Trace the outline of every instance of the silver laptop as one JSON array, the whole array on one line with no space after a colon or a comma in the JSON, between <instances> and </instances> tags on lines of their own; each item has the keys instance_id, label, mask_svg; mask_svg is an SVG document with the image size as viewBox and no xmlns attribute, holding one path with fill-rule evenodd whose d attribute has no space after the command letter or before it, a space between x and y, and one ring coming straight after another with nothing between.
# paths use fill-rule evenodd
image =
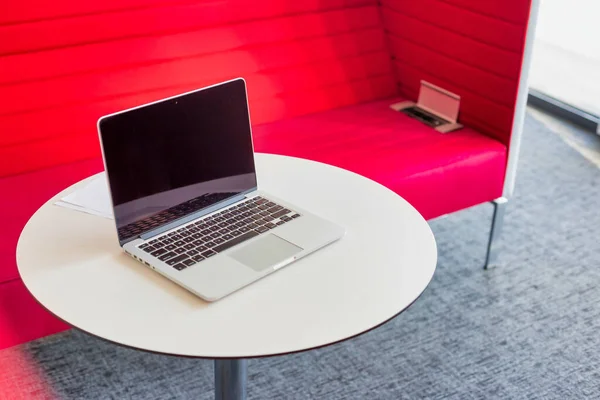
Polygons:
<instances>
[{"instance_id":1,"label":"silver laptop","mask_svg":"<svg viewBox=\"0 0 600 400\"><path fill-rule=\"evenodd\" d=\"M217 300L335 241L344 235L344 228L261 191L257 183L245 80L240 78L102 117L97 124L112 201L119 242L127 254L207 301Z\"/></svg>"}]
</instances>

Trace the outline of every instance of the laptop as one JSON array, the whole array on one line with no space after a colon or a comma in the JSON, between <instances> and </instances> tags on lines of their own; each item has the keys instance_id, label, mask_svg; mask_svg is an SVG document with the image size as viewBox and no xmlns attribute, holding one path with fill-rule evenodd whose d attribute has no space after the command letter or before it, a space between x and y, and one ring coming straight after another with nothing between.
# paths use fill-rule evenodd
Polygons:
<instances>
[{"instance_id":1,"label":"laptop","mask_svg":"<svg viewBox=\"0 0 600 400\"><path fill-rule=\"evenodd\" d=\"M257 179L245 80L239 78L102 117L97 124L112 203L119 242L125 252L143 264L207 301L215 301L341 238L346 230L340 226L260 190Z\"/></svg>"}]
</instances>

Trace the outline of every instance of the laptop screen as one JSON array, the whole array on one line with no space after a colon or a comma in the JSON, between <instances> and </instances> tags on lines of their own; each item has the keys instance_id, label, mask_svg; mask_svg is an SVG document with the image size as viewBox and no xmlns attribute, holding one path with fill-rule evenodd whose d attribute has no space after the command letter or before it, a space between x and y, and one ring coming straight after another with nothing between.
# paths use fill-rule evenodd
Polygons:
<instances>
[{"instance_id":1,"label":"laptop screen","mask_svg":"<svg viewBox=\"0 0 600 400\"><path fill-rule=\"evenodd\" d=\"M122 243L142 234L196 213L257 186L245 84L242 79L239 79L102 118L99 122L99 128L119 239Z\"/></svg>"}]
</instances>

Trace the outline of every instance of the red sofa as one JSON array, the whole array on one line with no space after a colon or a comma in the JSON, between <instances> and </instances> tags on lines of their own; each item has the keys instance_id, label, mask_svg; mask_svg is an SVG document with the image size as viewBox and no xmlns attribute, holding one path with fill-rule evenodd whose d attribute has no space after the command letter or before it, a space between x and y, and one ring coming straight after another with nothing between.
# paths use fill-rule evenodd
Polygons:
<instances>
[{"instance_id":1,"label":"red sofa","mask_svg":"<svg viewBox=\"0 0 600 400\"><path fill-rule=\"evenodd\" d=\"M42 203L69 185L102 169L95 123L101 115L238 76L247 78L256 151L306 157L349 169L384 184L411 202L428 219L510 195L525 95L526 40L531 7L530 0L278 0L268 1L226 0L221 1L107 0L100 2L27 0L0 3L0 204L3 222L0 244L0 349L68 328L40 307L25 289L16 268L15 247L24 224ZM400 99L415 100L421 78L461 95L460 120L467 128L444 135L388 108Z\"/></svg>"}]
</instances>

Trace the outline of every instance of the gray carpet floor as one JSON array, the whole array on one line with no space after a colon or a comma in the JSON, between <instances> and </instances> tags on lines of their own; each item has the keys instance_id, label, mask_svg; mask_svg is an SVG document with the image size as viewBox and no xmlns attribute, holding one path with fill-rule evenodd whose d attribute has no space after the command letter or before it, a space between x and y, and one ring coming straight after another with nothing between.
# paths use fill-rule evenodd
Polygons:
<instances>
[{"instance_id":1,"label":"gray carpet floor","mask_svg":"<svg viewBox=\"0 0 600 400\"><path fill-rule=\"evenodd\" d=\"M251 360L249 364L249 398L254 399L553 399L600 398L600 201L600 171L530 115L526 123L515 198L510 201L501 248L500 267L487 271L481 270L492 210L490 205L479 206L431 222L439 247L438 269L430 286L411 308L387 324L358 338L323 349L289 356ZM212 362L148 354L115 346L73 330L23 345L0 351L0 398L101 399L211 399L213 395Z\"/></svg>"}]
</instances>

